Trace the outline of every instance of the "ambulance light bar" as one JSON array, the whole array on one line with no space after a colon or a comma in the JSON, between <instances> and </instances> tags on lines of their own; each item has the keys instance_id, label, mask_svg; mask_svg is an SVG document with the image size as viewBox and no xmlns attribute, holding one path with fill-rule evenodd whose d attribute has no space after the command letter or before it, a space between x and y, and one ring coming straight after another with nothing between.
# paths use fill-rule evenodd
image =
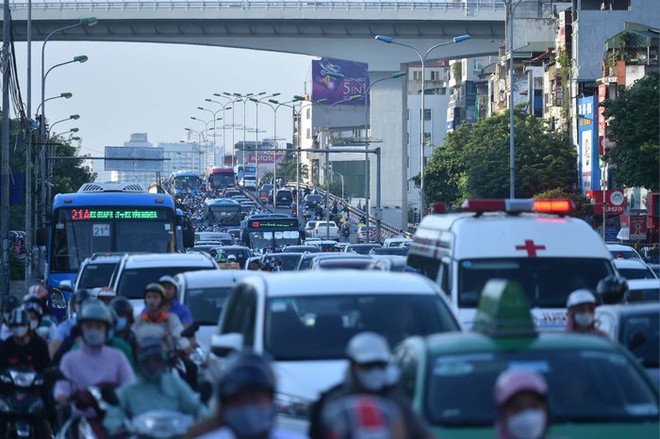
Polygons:
<instances>
[{"instance_id":1,"label":"ambulance light bar","mask_svg":"<svg viewBox=\"0 0 660 439\"><path fill-rule=\"evenodd\" d=\"M462 211L467 212L483 213L486 212L501 212L514 213L529 212L546 213L562 215L572 212L575 208L574 204L571 200L563 199L546 199L542 200L524 199L487 199L475 200L467 199L462 204Z\"/></svg>"}]
</instances>

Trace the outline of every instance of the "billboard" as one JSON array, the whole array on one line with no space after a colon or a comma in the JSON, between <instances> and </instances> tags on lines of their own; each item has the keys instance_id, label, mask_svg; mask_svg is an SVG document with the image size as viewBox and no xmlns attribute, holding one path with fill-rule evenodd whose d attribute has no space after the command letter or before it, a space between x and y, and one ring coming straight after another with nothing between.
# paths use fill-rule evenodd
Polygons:
<instances>
[{"instance_id":1,"label":"billboard","mask_svg":"<svg viewBox=\"0 0 660 439\"><path fill-rule=\"evenodd\" d=\"M328 58L321 58L321 60L312 60L312 101L317 101L321 99L327 99L326 104L333 104L349 98L351 96L365 94L369 86L369 77L368 64L364 63ZM346 102L346 105L364 105L364 99L353 100ZM343 75L343 78L335 78L327 75L328 72L336 73Z\"/></svg>"},{"instance_id":2,"label":"billboard","mask_svg":"<svg viewBox=\"0 0 660 439\"><path fill-rule=\"evenodd\" d=\"M597 98L594 96L583 97L578 99L578 142L579 148L578 153L579 165L579 177L582 194L586 194L590 190L596 190L600 189L600 174L598 151L599 138L598 133L597 106Z\"/></svg>"},{"instance_id":3,"label":"billboard","mask_svg":"<svg viewBox=\"0 0 660 439\"><path fill-rule=\"evenodd\" d=\"M163 168L163 148L145 147L125 147L105 146L105 162L104 171L155 172L162 172Z\"/></svg>"},{"instance_id":4,"label":"billboard","mask_svg":"<svg viewBox=\"0 0 660 439\"><path fill-rule=\"evenodd\" d=\"M273 165L273 159L275 158L276 163L279 164L284 160L286 153L284 152L277 152L275 155L271 152L263 152L258 154L258 164L268 164ZM247 163L256 163L255 154L254 152L250 152L246 154L246 159Z\"/></svg>"}]
</instances>

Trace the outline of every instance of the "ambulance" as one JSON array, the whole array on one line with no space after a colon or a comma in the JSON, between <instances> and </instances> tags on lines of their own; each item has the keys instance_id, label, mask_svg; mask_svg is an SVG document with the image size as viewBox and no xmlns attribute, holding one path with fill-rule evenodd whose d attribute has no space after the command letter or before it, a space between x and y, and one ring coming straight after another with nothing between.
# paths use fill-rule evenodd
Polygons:
<instances>
[{"instance_id":1,"label":"ambulance","mask_svg":"<svg viewBox=\"0 0 660 439\"><path fill-rule=\"evenodd\" d=\"M465 329L472 327L483 287L491 279L515 280L519 283L529 300L535 325L540 330L563 330L565 326L567 297L574 290L584 288L594 290L601 279L615 272L611 254L597 233L585 221L565 216L575 209L571 200L502 199L498 200L466 200L462 206L462 213L428 215L423 219L414 235L407 261L409 266L436 282L447 295Z\"/></svg>"}]
</instances>

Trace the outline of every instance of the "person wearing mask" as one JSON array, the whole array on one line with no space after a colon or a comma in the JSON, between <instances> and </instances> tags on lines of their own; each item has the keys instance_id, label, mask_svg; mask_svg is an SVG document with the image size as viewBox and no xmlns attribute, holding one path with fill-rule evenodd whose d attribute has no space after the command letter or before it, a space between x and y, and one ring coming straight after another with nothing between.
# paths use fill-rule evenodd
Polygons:
<instances>
[{"instance_id":1,"label":"person wearing mask","mask_svg":"<svg viewBox=\"0 0 660 439\"><path fill-rule=\"evenodd\" d=\"M91 297L92 297L88 289L80 289L71 295L69 305L71 307L70 316L68 319L58 325L52 338L49 344L49 352L55 363L59 363L62 355L70 349L71 345L64 348L62 348L64 341L71 339L72 330L77 324L76 311L80 306L83 301Z\"/></svg>"},{"instance_id":2,"label":"person wearing mask","mask_svg":"<svg viewBox=\"0 0 660 439\"><path fill-rule=\"evenodd\" d=\"M548 400L548 387L544 378L536 372L520 369L502 371L495 382L494 395L496 410L495 428L498 439L545 439L549 425Z\"/></svg>"},{"instance_id":3,"label":"person wearing mask","mask_svg":"<svg viewBox=\"0 0 660 439\"><path fill-rule=\"evenodd\" d=\"M596 298L589 290L581 289L573 292L569 295L566 306L567 308L566 331L578 333L588 333L607 337L606 333L595 327L595 318Z\"/></svg>"},{"instance_id":4,"label":"person wearing mask","mask_svg":"<svg viewBox=\"0 0 660 439\"><path fill-rule=\"evenodd\" d=\"M158 283L162 286L165 292L163 308L169 312L176 314L183 326L186 327L190 326L193 322L191 313L188 307L180 303L177 298L178 292L178 285L173 277L168 275L165 275L160 278Z\"/></svg>"},{"instance_id":5,"label":"person wearing mask","mask_svg":"<svg viewBox=\"0 0 660 439\"><path fill-rule=\"evenodd\" d=\"M132 328L134 321L133 307L128 298L122 296L118 296L109 304L115 314L115 336L124 340L135 352L137 348L137 341L135 335L132 331Z\"/></svg>"},{"instance_id":6,"label":"person wearing mask","mask_svg":"<svg viewBox=\"0 0 660 439\"><path fill-rule=\"evenodd\" d=\"M322 415L326 407L338 399L353 395L364 395L381 397L394 403L402 413L409 439L429 439L433 437L429 429L421 419L412 411L410 403L396 388L399 373L396 367L392 362L392 356L386 339L377 333L371 332L363 332L356 335L349 341L346 354L349 360L349 364L344 381L323 393L311 408L309 434L310 439L327 439L328 432L324 427L322 420Z\"/></svg>"},{"instance_id":7,"label":"person wearing mask","mask_svg":"<svg viewBox=\"0 0 660 439\"><path fill-rule=\"evenodd\" d=\"M12 336L12 332L9 327L9 324L11 313L14 309L20 306L20 302L18 298L12 295L7 295L3 297L2 302L1 310L2 314L2 320L0 332L0 341L4 341Z\"/></svg>"},{"instance_id":8,"label":"person wearing mask","mask_svg":"<svg viewBox=\"0 0 660 439\"><path fill-rule=\"evenodd\" d=\"M8 323L12 336L1 343L0 344L0 370L5 370L11 368L31 369L42 374L51 365L51 361L48 351L48 347L45 341L40 337L32 333L29 329L29 325L30 319L27 312L21 307L12 309Z\"/></svg>"},{"instance_id":9,"label":"person wearing mask","mask_svg":"<svg viewBox=\"0 0 660 439\"><path fill-rule=\"evenodd\" d=\"M275 376L268 362L261 356L251 352L242 352L235 357L221 377L217 386L217 392L218 401L216 414L210 419L193 426L187 433L186 438L209 439L303 439L300 435L275 428L275 417L274 396L276 389Z\"/></svg>"},{"instance_id":10,"label":"person wearing mask","mask_svg":"<svg viewBox=\"0 0 660 439\"><path fill-rule=\"evenodd\" d=\"M151 283L146 286L144 294L145 309L137 318L133 326L133 331L138 339L149 336L160 337L165 338L169 350L174 353L177 349L186 350L190 348L190 343L188 339L181 337L181 333L184 329L177 315L164 309L165 297L165 289L158 283Z\"/></svg>"},{"instance_id":11,"label":"person wearing mask","mask_svg":"<svg viewBox=\"0 0 660 439\"><path fill-rule=\"evenodd\" d=\"M78 312L78 326L80 330L82 341L80 348L66 353L62 358L60 369L64 378L56 382L53 396L60 405L65 405L78 399L80 395L86 392L88 387L97 385L101 386L118 387L136 379L130 364L123 352L106 344L112 325L112 315L109 309L99 299L87 299L81 306ZM96 432L102 432L101 421L93 409L80 410L74 406L73 414L77 417L83 416L87 418Z\"/></svg>"},{"instance_id":12,"label":"person wearing mask","mask_svg":"<svg viewBox=\"0 0 660 439\"><path fill-rule=\"evenodd\" d=\"M170 372L166 350L163 345L163 339L149 337L139 341L137 356L139 372L135 381L125 384L116 392L118 403L109 407L104 418L103 424L107 432L113 435L121 433L125 421L132 418L153 410L169 410L194 416L196 418L206 417L208 410L199 397L179 376Z\"/></svg>"},{"instance_id":13,"label":"person wearing mask","mask_svg":"<svg viewBox=\"0 0 660 439\"><path fill-rule=\"evenodd\" d=\"M254 259L250 261L248 265L248 270L253 271L260 271L262 267L260 262L258 259Z\"/></svg>"},{"instance_id":14,"label":"person wearing mask","mask_svg":"<svg viewBox=\"0 0 660 439\"><path fill-rule=\"evenodd\" d=\"M52 339L56 330L56 325L52 319L48 316L46 314L42 300L39 296L33 293L27 293L22 300L22 306L27 311L30 318L30 331L34 332L48 342Z\"/></svg>"}]
</instances>

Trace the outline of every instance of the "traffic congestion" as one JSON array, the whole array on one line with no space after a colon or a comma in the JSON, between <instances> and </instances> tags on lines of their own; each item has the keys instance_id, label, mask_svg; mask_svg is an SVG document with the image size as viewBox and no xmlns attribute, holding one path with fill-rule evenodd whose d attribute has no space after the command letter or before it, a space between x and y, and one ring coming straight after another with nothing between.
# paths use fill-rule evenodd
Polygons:
<instances>
[{"instance_id":1,"label":"traffic congestion","mask_svg":"<svg viewBox=\"0 0 660 439\"><path fill-rule=\"evenodd\" d=\"M51 226L40 239L49 254L45 280L17 296L3 298L0 352L0 437L59 438L417 439L456 438L538 439L543 438L660 438L660 284L656 266L648 265L634 248L605 242L583 220L571 217L574 207L570 200L465 200L460 212L448 212L439 204L411 232L368 223L363 211L315 187L252 179L247 167L240 177L231 169L212 168L206 176L181 171L147 190L136 185L89 183L76 192L54 196Z\"/></svg>"}]
</instances>

